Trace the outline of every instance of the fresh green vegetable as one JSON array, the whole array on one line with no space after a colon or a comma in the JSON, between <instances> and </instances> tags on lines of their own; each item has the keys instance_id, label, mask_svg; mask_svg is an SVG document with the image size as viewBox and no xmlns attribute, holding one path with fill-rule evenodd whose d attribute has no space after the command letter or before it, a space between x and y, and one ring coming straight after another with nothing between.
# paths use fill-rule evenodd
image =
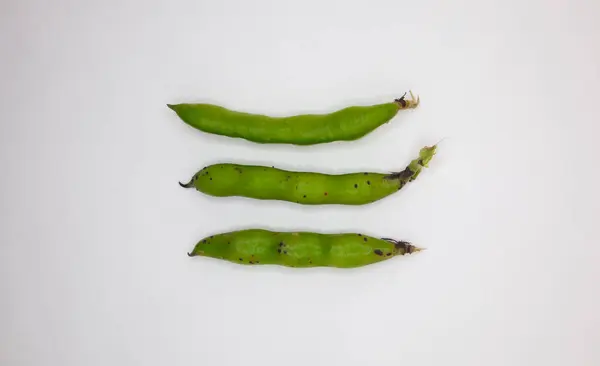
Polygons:
<instances>
[{"instance_id":1,"label":"fresh green vegetable","mask_svg":"<svg viewBox=\"0 0 600 366\"><path fill-rule=\"evenodd\" d=\"M234 164L228 163L212 165L204 168L195 174L187 184L179 183L182 187L193 188L205 194L218 197L239 196L255 199L288 201L308 205L338 204L347 205L361 205L374 202L390 195L398 191L408 183L416 179L423 167L427 167L436 152L436 145L429 147L425 147L420 150L419 157L413 160L403 171L390 174L367 172L362 172L334 175L319 173L289 171L272 167Z\"/></svg>"},{"instance_id":2,"label":"fresh green vegetable","mask_svg":"<svg viewBox=\"0 0 600 366\"><path fill-rule=\"evenodd\" d=\"M391 102L369 106L353 106L344 108L328 114L305 114L283 117L276 117L259 114L254 114L231 110L218 105L202 103L167 104L176 113L182 121L197 129L208 133L236 138L240 138L259 143L276 143L300 145L311 145L336 141L349 141L359 139L395 117L399 110L418 107L419 99L415 100L411 93L411 99L407 100L404 96Z\"/></svg>"},{"instance_id":3,"label":"fresh green vegetable","mask_svg":"<svg viewBox=\"0 0 600 366\"><path fill-rule=\"evenodd\" d=\"M378 238L356 233L329 234L305 232L278 232L261 229L249 229L224 233L204 238L196 244L189 256L199 256L216 258L236 263L250 265L266 264L293 267L327 267L350 268L359 267L383 261L394 257L417 252L423 249L414 246L407 242L386 238Z\"/></svg>"}]
</instances>

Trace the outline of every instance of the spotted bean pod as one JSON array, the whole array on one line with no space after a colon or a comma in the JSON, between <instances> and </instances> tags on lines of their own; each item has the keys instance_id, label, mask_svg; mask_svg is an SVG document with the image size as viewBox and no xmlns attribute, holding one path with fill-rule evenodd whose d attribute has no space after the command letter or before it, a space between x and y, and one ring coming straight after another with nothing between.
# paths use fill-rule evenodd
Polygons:
<instances>
[{"instance_id":1,"label":"spotted bean pod","mask_svg":"<svg viewBox=\"0 0 600 366\"><path fill-rule=\"evenodd\" d=\"M386 238L378 238L358 233L342 233L336 234L305 232L279 232L262 229L247 229L219 234L204 238L198 242L188 256L196 256L209 257L246 265L279 265L289 267L326 267L349 268L361 267L390 259L394 257L417 252L423 250L407 242Z\"/></svg>"},{"instance_id":2,"label":"spotted bean pod","mask_svg":"<svg viewBox=\"0 0 600 366\"><path fill-rule=\"evenodd\" d=\"M254 199L265 200L276 200L292 202L299 204L310 205L338 204L343 205L363 205L377 201L400 190L409 182L413 181L428 164L435 154L437 145L425 147L420 150L419 157L415 159L401 172L386 174L370 172L362 172L343 174L329 174L283 170L273 167L226 163L207 166L195 174L188 183L178 183L185 188L194 188L198 191L211 196L221 197L238 196Z\"/></svg>"},{"instance_id":3,"label":"spotted bean pod","mask_svg":"<svg viewBox=\"0 0 600 366\"><path fill-rule=\"evenodd\" d=\"M337 141L349 141L356 140L366 135L395 117L398 111L417 107L420 101L410 94L412 99L407 99L403 96L391 102L367 106L351 106L326 114L303 114L291 116L277 117L236 111L217 105L205 103L194 103L166 104L169 108L173 110L183 122L194 128L207 133L242 139L262 144L273 143L299 145L312 145Z\"/></svg>"}]
</instances>

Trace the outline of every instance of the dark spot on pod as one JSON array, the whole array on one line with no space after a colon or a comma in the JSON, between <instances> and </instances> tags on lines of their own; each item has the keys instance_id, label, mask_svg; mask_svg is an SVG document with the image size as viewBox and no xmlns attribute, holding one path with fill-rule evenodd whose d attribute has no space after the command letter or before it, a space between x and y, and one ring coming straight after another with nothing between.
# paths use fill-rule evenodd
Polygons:
<instances>
[{"instance_id":1,"label":"dark spot on pod","mask_svg":"<svg viewBox=\"0 0 600 366\"><path fill-rule=\"evenodd\" d=\"M280 249L276 250L279 251L277 252L281 254L282 250Z\"/></svg>"},{"instance_id":2,"label":"dark spot on pod","mask_svg":"<svg viewBox=\"0 0 600 366\"><path fill-rule=\"evenodd\" d=\"M387 253L386 255L387 257L391 256L391 253Z\"/></svg>"},{"instance_id":3,"label":"dark spot on pod","mask_svg":"<svg viewBox=\"0 0 600 366\"><path fill-rule=\"evenodd\" d=\"M381 250L377 249L375 249L374 252L376 255L382 256L383 254L383 252Z\"/></svg>"},{"instance_id":4,"label":"dark spot on pod","mask_svg":"<svg viewBox=\"0 0 600 366\"><path fill-rule=\"evenodd\" d=\"M275 168L273 165L272 168Z\"/></svg>"},{"instance_id":5,"label":"dark spot on pod","mask_svg":"<svg viewBox=\"0 0 600 366\"><path fill-rule=\"evenodd\" d=\"M306 198L308 196L304 195L303 198Z\"/></svg>"},{"instance_id":6,"label":"dark spot on pod","mask_svg":"<svg viewBox=\"0 0 600 366\"><path fill-rule=\"evenodd\" d=\"M358 236L362 236L363 235L359 233Z\"/></svg>"},{"instance_id":7,"label":"dark spot on pod","mask_svg":"<svg viewBox=\"0 0 600 366\"><path fill-rule=\"evenodd\" d=\"M284 244L285 243L281 242L279 244L280 247L284 246Z\"/></svg>"},{"instance_id":8,"label":"dark spot on pod","mask_svg":"<svg viewBox=\"0 0 600 366\"><path fill-rule=\"evenodd\" d=\"M202 240L202 243L206 243L207 241L206 240Z\"/></svg>"},{"instance_id":9,"label":"dark spot on pod","mask_svg":"<svg viewBox=\"0 0 600 366\"><path fill-rule=\"evenodd\" d=\"M328 192L324 192L324 195L327 196L328 194Z\"/></svg>"},{"instance_id":10,"label":"dark spot on pod","mask_svg":"<svg viewBox=\"0 0 600 366\"><path fill-rule=\"evenodd\" d=\"M284 254L287 254L287 251L283 251Z\"/></svg>"},{"instance_id":11,"label":"dark spot on pod","mask_svg":"<svg viewBox=\"0 0 600 366\"><path fill-rule=\"evenodd\" d=\"M367 184L370 185L371 184L370 181L367 181Z\"/></svg>"},{"instance_id":12,"label":"dark spot on pod","mask_svg":"<svg viewBox=\"0 0 600 366\"><path fill-rule=\"evenodd\" d=\"M243 261L243 259L241 258L239 258L239 261Z\"/></svg>"},{"instance_id":13,"label":"dark spot on pod","mask_svg":"<svg viewBox=\"0 0 600 366\"><path fill-rule=\"evenodd\" d=\"M354 184L354 187L357 188L358 188L358 184Z\"/></svg>"},{"instance_id":14,"label":"dark spot on pod","mask_svg":"<svg viewBox=\"0 0 600 366\"><path fill-rule=\"evenodd\" d=\"M395 244L395 248L398 250L402 249L403 250L406 252L408 252L411 246L408 242L400 241L397 242L393 244Z\"/></svg>"},{"instance_id":15,"label":"dark spot on pod","mask_svg":"<svg viewBox=\"0 0 600 366\"><path fill-rule=\"evenodd\" d=\"M364 175L368 175L368 173L366 172L364 172Z\"/></svg>"},{"instance_id":16,"label":"dark spot on pod","mask_svg":"<svg viewBox=\"0 0 600 366\"><path fill-rule=\"evenodd\" d=\"M414 173L408 167L403 170L403 171L391 174L385 176L384 179L398 179L402 180L403 179L410 178Z\"/></svg>"},{"instance_id":17,"label":"dark spot on pod","mask_svg":"<svg viewBox=\"0 0 600 366\"><path fill-rule=\"evenodd\" d=\"M210 180L212 181L213 180L211 176Z\"/></svg>"},{"instance_id":18,"label":"dark spot on pod","mask_svg":"<svg viewBox=\"0 0 600 366\"><path fill-rule=\"evenodd\" d=\"M254 264L254 262L250 261L249 260L249 264Z\"/></svg>"},{"instance_id":19,"label":"dark spot on pod","mask_svg":"<svg viewBox=\"0 0 600 366\"><path fill-rule=\"evenodd\" d=\"M364 240L366 243L368 239L365 237Z\"/></svg>"},{"instance_id":20,"label":"dark spot on pod","mask_svg":"<svg viewBox=\"0 0 600 366\"><path fill-rule=\"evenodd\" d=\"M407 104L406 100L404 99L404 95L402 98L396 99L395 98L395 102L399 103L402 108L405 108Z\"/></svg>"},{"instance_id":21,"label":"dark spot on pod","mask_svg":"<svg viewBox=\"0 0 600 366\"><path fill-rule=\"evenodd\" d=\"M257 261L255 263L257 264L261 262Z\"/></svg>"}]
</instances>

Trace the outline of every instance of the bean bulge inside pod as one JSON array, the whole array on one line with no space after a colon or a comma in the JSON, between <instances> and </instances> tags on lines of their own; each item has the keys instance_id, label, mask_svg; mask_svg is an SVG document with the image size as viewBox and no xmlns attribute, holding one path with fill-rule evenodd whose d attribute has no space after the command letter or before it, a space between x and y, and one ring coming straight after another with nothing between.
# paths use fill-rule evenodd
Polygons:
<instances>
[{"instance_id":1,"label":"bean bulge inside pod","mask_svg":"<svg viewBox=\"0 0 600 366\"><path fill-rule=\"evenodd\" d=\"M188 183L178 183L185 188L193 188L207 195L219 197L239 196L253 199L286 201L307 205L339 204L344 205L363 205L377 201L398 191L408 183L416 179L422 170L434 156L436 151L436 145L422 148L418 158L414 159L403 171L389 174L366 172L333 175L320 173L291 171L266 166L225 163L212 165L204 168L195 174Z\"/></svg>"},{"instance_id":2,"label":"bean bulge inside pod","mask_svg":"<svg viewBox=\"0 0 600 366\"><path fill-rule=\"evenodd\" d=\"M419 100L411 94L411 99L406 99L405 95L391 102L367 106L351 106L326 114L303 114L291 116L277 117L236 111L217 105L205 103L192 103L168 104L167 106L175 112L182 121L194 128L207 133L248 140L257 143L275 143L299 145L311 145L336 141L349 141L361 138L392 119L400 110L415 108L419 105Z\"/></svg>"},{"instance_id":3,"label":"bean bulge inside pod","mask_svg":"<svg viewBox=\"0 0 600 366\"><path fill-rule=\"evenodd\" d=\"M278 265L289 267L325 267L352 268L364 266L423 250L407 242L386 238L378 238L358 233L342 233L334 234L303 232L279 232L262 229L248 229L219 234L204 238L198 242L188 255L209 257L245 265L257 265L261 264Z\"/></svg>"}]
</instances>

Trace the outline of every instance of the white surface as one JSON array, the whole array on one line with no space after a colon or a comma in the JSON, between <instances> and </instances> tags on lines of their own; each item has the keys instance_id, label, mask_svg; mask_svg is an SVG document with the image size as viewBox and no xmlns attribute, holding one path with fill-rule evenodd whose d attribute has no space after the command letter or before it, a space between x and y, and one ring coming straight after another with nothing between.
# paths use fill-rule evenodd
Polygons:
<instances>
[{"instance_id":1,"label":"white surface","mask_svg":"<svg viewBox=\"0 0 600 366\"><path fill-rule=\"evenodd\" d=\"M292 1L2 1L0 16L0 143L2 175L0 249L0 365L600 365L598 170L600 27L597 19L600 3L591 1ZM249 162L332 172L402 169L421 147L446 137L429 169L401 193L366 207L300 207L286 203L210 198L177 186L202 166L219 161ZM395 98L410 88L421 96L422 104L358 142L312 147L264 146L202 134L181 123L165 104L196 100L214 102L238 109L276 115L330 111L347 105L377 103ZM272 267L245 267L185 256L199 238L213 233L258 226L284 230L354 231L409 240L429 251L358 270L296 270Z\"/></svg>"}]
</instances>

